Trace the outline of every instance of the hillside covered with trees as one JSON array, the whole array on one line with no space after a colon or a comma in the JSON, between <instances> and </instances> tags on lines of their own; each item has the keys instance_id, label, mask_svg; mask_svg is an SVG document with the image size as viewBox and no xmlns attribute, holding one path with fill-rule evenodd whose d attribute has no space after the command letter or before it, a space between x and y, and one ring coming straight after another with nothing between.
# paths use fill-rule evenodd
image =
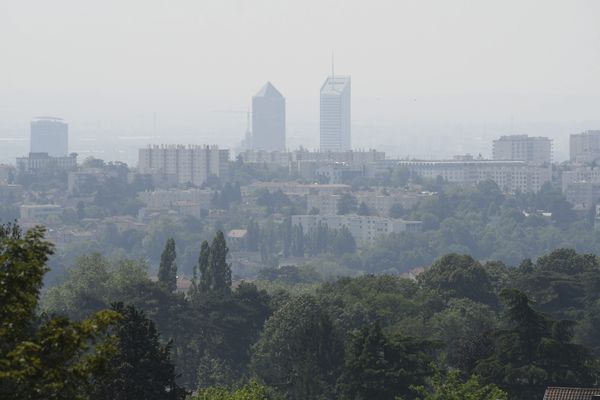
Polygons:
<instances>
[{"instance_id":1,"label":"hillside covered with trees","mask_svg":"<svg viewBox=\"0 0 600 400\"><path fill-rule=\"evenodd\" d=\"M43 228L22 232L18 226L5 225L0 232L0 397L20 399L51 398L96 399L246 399L541 399L546 386L593 386L597 383L600 348L598 310L600 306L600 263L597 256L558 248L534 262L525 260L515 267L498 262L480 263L470 256L453 253L440 258L414 280L392 275L368 275L323 281L308 267L288 267L274 270L254 282L233 282L227 258L228 249L222 232L200 246L191 287L184 293L176 290L177 250L175 241L166 241L157 280L151 279L145 262L123 258L110 260L97 253L80 257L69 271L62 284L42 291L42 281L53 246L44 240Z\"/></svg>"}]
</instances>

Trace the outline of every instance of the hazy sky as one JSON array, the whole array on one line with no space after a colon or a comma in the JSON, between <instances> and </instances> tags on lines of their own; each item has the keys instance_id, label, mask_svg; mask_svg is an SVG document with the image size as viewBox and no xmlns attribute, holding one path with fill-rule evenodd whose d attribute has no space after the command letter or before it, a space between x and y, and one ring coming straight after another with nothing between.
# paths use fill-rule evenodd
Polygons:
<instances>
[{"instance_id":1,"label":"hazy sky","mask_svg":"<svg viewBox=\"0 0 600 400\"><path fill-rule=\"evenodd\" d=\"M318 90L330 68L331 51L335 52L336 73L352 75L353 143L362 147L391 145L399 155L421 155L424 149L432 151L426 140L438 135L453 143L452 149L475 152L487 147L487 137L512 131L554 137L556 155L566 154L567 135L582 129L600 129L600 0L488 1L484 0L344 1L225 0L165 1L0 0L0 138L28 138L28 121L34 115L56 115L70 121L71 142L83 149L82 140L101 135L107 138L152 135L154 111L161 140L233 144L243 136L245 116L216 110L246 110L252 96L268 79L286 96L289 144L318 145Z\"/></svg>"}]
</instances>

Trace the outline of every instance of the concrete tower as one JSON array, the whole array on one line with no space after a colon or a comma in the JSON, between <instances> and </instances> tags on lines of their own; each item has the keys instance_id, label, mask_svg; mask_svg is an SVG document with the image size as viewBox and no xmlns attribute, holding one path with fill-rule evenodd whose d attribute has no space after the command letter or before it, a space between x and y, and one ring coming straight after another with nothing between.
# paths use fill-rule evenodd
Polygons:
<instances>
[{"instance_id":1,"label":"concrete tower","mask_svg":"<svg viewBox=\"0 0 600 400\"><path fill-rule=\"evenodd\" d=\"M268 81L263 87L252 99L252 148L256 150L263 150L274 151L272 150L284 151L286 147L285 103L285 99L279 91Z\"/></svg>"},{"instance_id":2,"label":"concrete tower","mask_svg":"<svg viewBox=\"0 0 600 400\"><path fill-rule=\"evenodd\" d=\"M326 80L322 86L320 92L320 151L346 151L351 149L351 80L349 76L336 76L332 74Z\"/></svg>"},{"instance_id":3,"label":"concrete tower","mask_svg":"<svg viewBox=\"0 0 600 400\"><path fill-rule=\"evenodd\" d=\"M48 153L49 156L56 157L62 157L68 155L68 126L61 118L47 117L37 117L31 122L30 141L30 152L35 153Z\"/></svg>"}]
</instances>

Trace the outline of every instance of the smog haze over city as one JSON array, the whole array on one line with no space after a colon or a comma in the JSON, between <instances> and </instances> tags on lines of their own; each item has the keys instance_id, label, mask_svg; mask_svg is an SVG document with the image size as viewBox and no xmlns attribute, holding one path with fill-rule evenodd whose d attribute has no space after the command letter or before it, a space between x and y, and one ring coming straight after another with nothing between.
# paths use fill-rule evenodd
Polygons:
<instances>
[{"instance_id":1,"label":"smog haze over city","mask_svg":"<svg viewBox=\"0 0 600 400\"><path fill-rule=\"evenodd\" d=\"M143 0L0 0L0 400L598 400L600 396L600 0Z\"/></svg>"},{"instance_id":2,"label":"smog haze over city","mask_svg":"<svg viewBox=\"0 0 600 400\"><path fill-rule=\"evenodd\" d=\"M0 4L0 94L0 160L7 162L27 151L30 119L40 115L60 116L69 122L71 149L80 154L135 162L137 147L149 143L212 143L232 147L240 141L246 129L246 117L240 112L249 109L251 96L268 80L286 96L288 147L319 148L319 87L331 70L331 59L334 52L336 73L353 76L352 118L354 148L377 148L399 157L446 158L459 153L491 155L487 142L502 134L524 133L553 137L556 159L567 159L566 135L597 127L600 100L599 3L595 1L515 1L489 2L467 1L264 1L105 1L101 2L4 0Z\"/></svg>"}]
</instances>

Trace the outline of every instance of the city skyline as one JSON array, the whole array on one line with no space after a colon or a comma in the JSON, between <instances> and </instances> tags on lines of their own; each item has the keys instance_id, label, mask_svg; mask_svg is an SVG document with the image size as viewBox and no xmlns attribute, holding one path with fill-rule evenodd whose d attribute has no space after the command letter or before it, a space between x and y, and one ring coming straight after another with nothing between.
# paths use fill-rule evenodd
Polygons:
<instances>
[{"instance_id":1,"label":"city skyline","mask_svg":"<svg viewBox=\"0 0 600 400\"><path fill-rule=\"evenodd\" d=\"M342 9L333 1L292 3L258 1L251 7L235 1L209 1L174 9L155 1L144 2L144 7L112 1L87 7L73 1L61 0L32 7L16 1L4 2L0 14L0 44L5 52L0 87L4 100L0 104L0 160L9 160L24 152L29 131L28 121L35 115L58 115L69 121L73 152L122 159L147 137L184 142L217 142L224 147L238 143L246 125L246 117L214 113L215 109L248 109L248 95L255 92L257 85L270 79L287 98L286 129L288 147L319 148L319 101L314 94L328 69L332 49L336 55L336 71L353 76L353 148L392 146L399 156L428 157L460 152L483 153L487 141L500 135L522 133L555 139L556 160L567 160L567 135L596 128L600 123L596 105L600 102L600 83L595 73L600 65L600 54L596 51L600 28L595 22L600 14L600 3L592 1L555 2L540 8L536 1L506 2L485 5L465 0L436 4L376 1L366 9L359 1L348 1ZM133 25L128 13L138 16ZM202 52L188 51L200 47Z\"/></svg>"}]
</instances>

